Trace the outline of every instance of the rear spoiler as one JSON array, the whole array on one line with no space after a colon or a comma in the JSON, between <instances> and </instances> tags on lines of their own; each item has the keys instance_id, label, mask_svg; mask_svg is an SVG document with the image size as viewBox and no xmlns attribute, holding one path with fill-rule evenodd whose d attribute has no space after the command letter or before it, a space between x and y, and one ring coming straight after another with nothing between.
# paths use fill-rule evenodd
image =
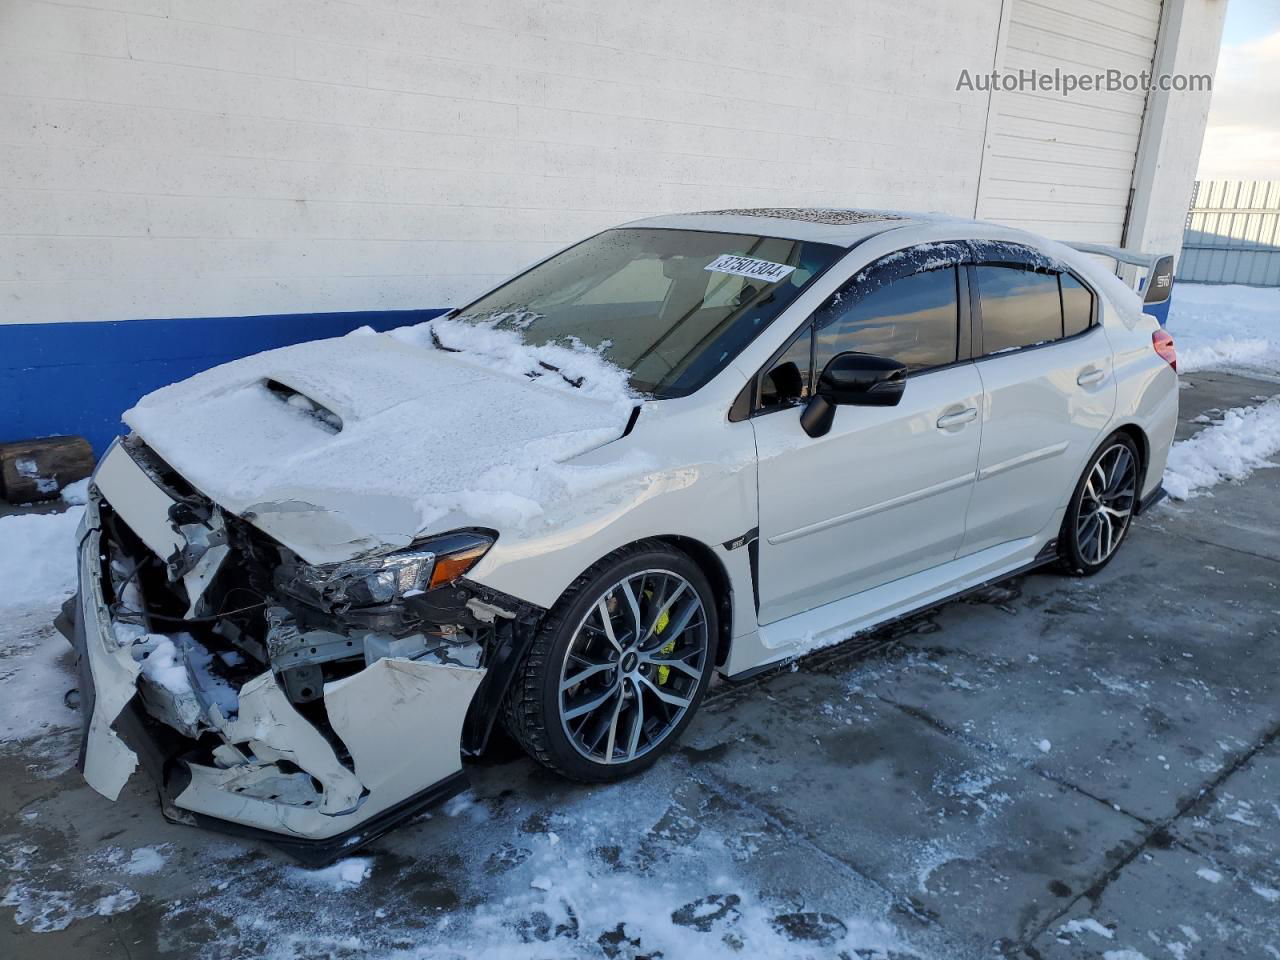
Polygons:
<instances>
[{"instance_id":1,"label":"rear spoiler","mask_svg":"<svg viewBox=\"0 0 1280 960\"><path fill-rule=\"evenodd\" d=\"M1116 262L1116 273L1143 296L1144 312L1155 316L1163 327L1167 322L1170 300L1174 282L1174 257L1170 254L1155 254L1096 243L1068 243L1067 246L1080 252L1109 258ZM1121 265L1136 267L1136 271L1120 271ZM1134 276L1131 281L1126 273Z\"/></svg>"}]
</instances>

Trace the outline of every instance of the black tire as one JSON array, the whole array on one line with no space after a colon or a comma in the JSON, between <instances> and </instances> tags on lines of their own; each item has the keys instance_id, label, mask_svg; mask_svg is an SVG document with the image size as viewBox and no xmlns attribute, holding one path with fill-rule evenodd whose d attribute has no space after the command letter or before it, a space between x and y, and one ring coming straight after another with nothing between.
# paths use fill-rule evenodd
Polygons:
<instances>
[{"instance_id":1,"label":"black tire","mask_svg":"<svg viewBox=\"0 0 1280 960\"><path fill-rule=\"evenodd\" d=\"M661 541L642 541L606 557L577 578L545 616L504 700L503 721L509 732L531 757L565 777L584 782L605 782L623 779L649 767L677 741L702 701L713 670L718 629L716 597L704 574L688 556ZM633 758L606 762L585 755L587 733L576 741L570 731L576 721L561 718L575 709L561 702L592 681L586 681L562 695L562 673L570 669L569 650L575 643L574 670L589 662L577 656L584 641L604 648L609 658L617 657L617 668L599 665L601 686L616 682L619 702L613 721L616 734L629 691L632 699L629 717L634 721L638 705L641 720L637 724L643 733L646 721L656 730L666 709L676 710L657 696L675 694L677 685L659 690L654 682L662 668L651 663L631 666L634 671L646 670L650 683L622 671L625 657L621 649L614 653L604 645L605 632L597 626L619 598L621 583L629 577L652 577L658 585L675 583L661 579L660 571L686 583L695 593L701 608L705 638L700 675L695 682L685 670L668 668L658 683L667 684L675 677L681 698L687 694L688 704L677 717L668 717L660 739ZM642 613L662 612L659 601L672 593L687 597L683 589L671 589L656 601L651 594ZM672 634L694 636L697 612ZM614 756L615 740L610 734L605 741L610 756ZM622 632L616 633L623 650L629 648ZM653 647L646 655L671 654ZM648 643L663 645L656 633ZM587 714L583 725L600 719ZM670 621L670 617L657 630L659 635ZM697 659L687 654L686 667ZM688 642L691 650L697 643L696 636ZM646 702L652 713L645 717ZM675 638L668 645L675 651Z\"/></svg>"},{"instance_id":2,"label":"black tire","mask_svg":"<svg viewBox=\"0 0 1280 960\"><path fill-rule=\"evenodd\" d=\"M1143 469L1140 452L1134 440L1125 432L1119 431L1109 436L1098 448L1090 459L1074 491L1058 537L1059 566L1064 572L1077 576L1090 576L1102 570L1115 556L1127 535L1137 508ZM1099 475L1105 480L1112 462L1124 462L1121 450L1127 452L1131 490L1127 489L1128 483L1107 492L1110 486L1099 482ZM1098 518L1097 540L1089 535L1093 528L1089 517L1097 515L1100 506L1108 513ZM1123 511L1122 520L1113 515Z\"/></svg>"}]
</instances>

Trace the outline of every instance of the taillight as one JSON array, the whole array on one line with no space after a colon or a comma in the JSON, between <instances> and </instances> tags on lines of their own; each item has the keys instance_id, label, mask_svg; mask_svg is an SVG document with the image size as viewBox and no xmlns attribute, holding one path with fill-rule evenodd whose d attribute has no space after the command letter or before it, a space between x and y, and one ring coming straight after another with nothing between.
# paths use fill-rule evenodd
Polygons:
<instances>
[{"instance_id":1,"label":"taillight","mask_svg":"<svg viewBox=\"0 0 1280 960\"><path fill-rule=\"evenodd\" d=\"M1175 372L1177 371L1177 358L1174 339L1166 330L1162 329L1152 333L1152 340L1153 348L1158 355L1168 363Z\"/></svg>"}]
</instances>

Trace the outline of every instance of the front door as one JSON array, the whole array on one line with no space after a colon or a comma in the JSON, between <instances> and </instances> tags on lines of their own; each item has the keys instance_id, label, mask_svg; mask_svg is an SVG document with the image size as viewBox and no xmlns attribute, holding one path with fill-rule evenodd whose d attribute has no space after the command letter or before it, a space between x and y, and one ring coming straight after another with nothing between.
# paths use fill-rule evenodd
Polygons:
<instances>
[{"instance_id":1,"label":"front door","mask_svg":"<svg viewBox=\"0 0 1280 960\"><path fill-rule=\"evenodd\" d=\"M915 270L916 259L903 256L858 275L821 308L788 349L762 375L754 424L759 462L759 567L760 623L770 623L954 559L962 540L980 445L982 381L968 356L966 280L956 266L939 266L936 250L924 263L932 269ZM850 350L893 358L908 365L908 382L899 405L892 407L844 406L837 408L832 428L824 437L809 437L800 425L800 408L817 374L833 356Z\"/></svg>"}]
</instances>

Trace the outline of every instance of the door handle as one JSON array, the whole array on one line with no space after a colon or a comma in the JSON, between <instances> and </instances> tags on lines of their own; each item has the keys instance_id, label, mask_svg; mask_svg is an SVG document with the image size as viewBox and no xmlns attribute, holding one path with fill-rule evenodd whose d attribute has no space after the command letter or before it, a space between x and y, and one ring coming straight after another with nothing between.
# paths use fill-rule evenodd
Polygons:
<instances>
[{"instance_id":1,"label":"door handle","mask_svg":"<svg viewBox=\"0 0 1280 960\"><path fill-rule=\"evenodd\" d=\"M1077 378L1077 384L1081 386L1086 386L1095 384L1103 380L1106 376L1106 371L1101 369L1094 368L1080 373Z\"/></svg>"},{"instance_id":2,"label":"door handle","mask_svg":"<svg viewBox=\"0 0 1280 960\"><path fill-rule=\"evenodd\" d=\"M969 407L959 411L944 415L937 419L936 424L939 429L947 429L960 426L976 419L978 414L977 408L973 407Z\"/></svg>"}]
</instances>

